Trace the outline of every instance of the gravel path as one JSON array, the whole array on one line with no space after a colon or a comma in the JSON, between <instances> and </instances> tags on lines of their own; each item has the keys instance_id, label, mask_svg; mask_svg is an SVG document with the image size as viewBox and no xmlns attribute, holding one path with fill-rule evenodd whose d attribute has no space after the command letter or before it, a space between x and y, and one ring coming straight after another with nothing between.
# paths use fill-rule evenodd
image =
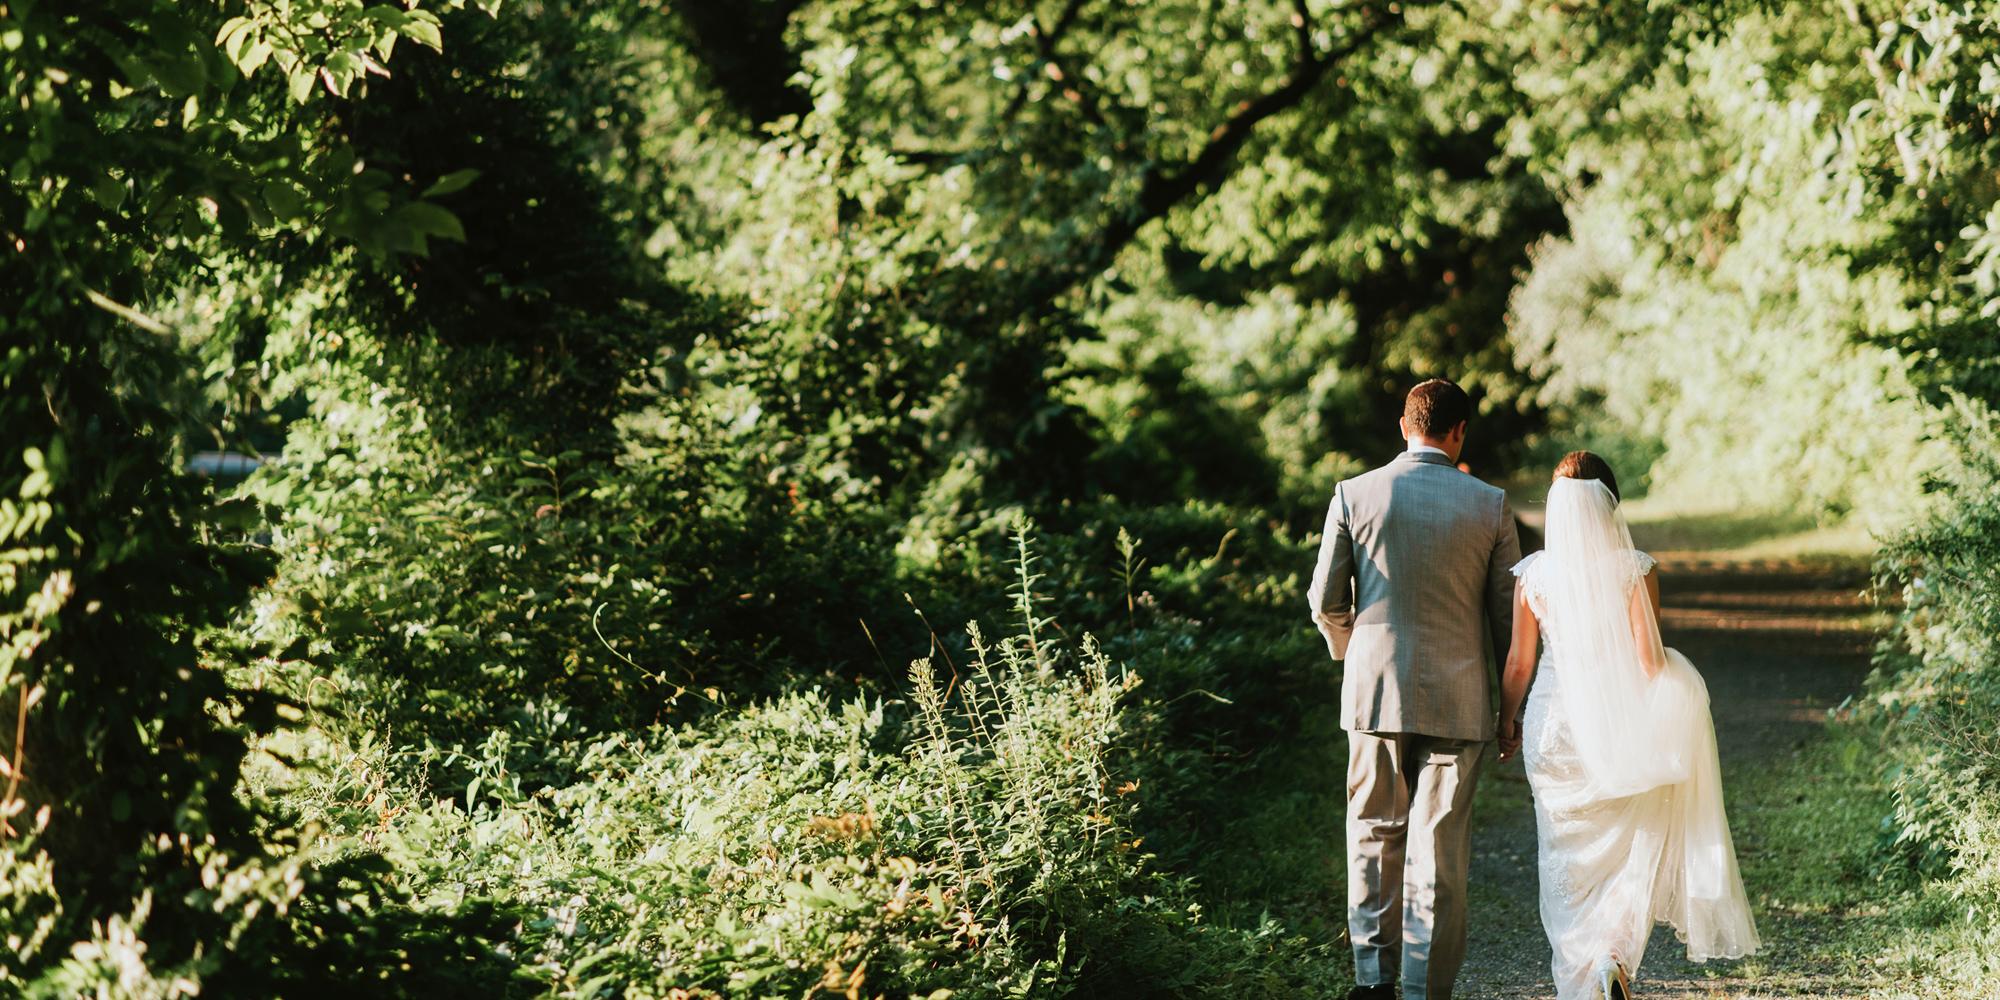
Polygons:
<instances>
[{"instance_id":1,"label":"gravel path","mask_svg":"<svg viewBox=\"0 0 2000 1000\"><path fill-rule=\"evenodd\" d=\"M1861 597L1865 571L1822 564L1713 562L1682 554L1662 553L1663 630L1669 643L1690 656L1710 688L1726 785L1740 786L1743 776L1795 752L1816 736L1828 710L1858 690L1868 668L1868 651L1882 622ZM1518 760L1489 768L1478 799L1472 876L1472 942L1458 993L1465 998L1552 998L1548 951L1537 911L1534 820L1526 778ZM1843 970L1816 967L1809 955L1817 918L1759 909L1759 924L1767 949L1746 963L1689 964L1669 929L1657 929L1635 989L1638 1000L1739 997L1835 998L1865 995ZM1747 870L1759 844L1758 816L1731 803L1731 820ZM1748 887L1754 904L1760 889L1753 881Z\"/></svg>"}]
</instances>

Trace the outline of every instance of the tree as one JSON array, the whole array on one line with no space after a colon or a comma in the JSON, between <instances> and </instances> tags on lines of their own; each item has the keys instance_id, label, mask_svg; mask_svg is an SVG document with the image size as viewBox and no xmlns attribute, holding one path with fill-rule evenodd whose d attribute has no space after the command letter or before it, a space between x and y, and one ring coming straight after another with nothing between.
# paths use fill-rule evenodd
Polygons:
<instances>
[{"instance_id":1,"label":"tree","mask_svg":"<svg viewBox=\"0 0 2000 1000\"><path fill-rule=\"evenodd\" d=\"M156 317L176 286L278 241L342 238L372 253L423 252L429 238L455 235L456 219L324 137L321 114L379 77L398 41L439 47L438 18L428 10L316 1L275 8L124 0L86 7L14 3L0 11L0 73L12 111L0 119L0 155L11 167L0 205L4 429L12 451L0 467L7 572L0 580L0 687L8 718L0 917L13 929L0 977L12 990L72 996L151 975L160 991L229 968L268 986L283 954L230 955L217 941L288 938L287 904L311 913L324 892L348 893L340 871L309 883L288 844L270 841L261 809L236 797L248 736L279 726L281 702L230 682L231 653L199 639L236 609L269 565L215 530L207 488L180 467L182 430L202 413L202 393L173 329Z\"/></svg>"}]
</instances>

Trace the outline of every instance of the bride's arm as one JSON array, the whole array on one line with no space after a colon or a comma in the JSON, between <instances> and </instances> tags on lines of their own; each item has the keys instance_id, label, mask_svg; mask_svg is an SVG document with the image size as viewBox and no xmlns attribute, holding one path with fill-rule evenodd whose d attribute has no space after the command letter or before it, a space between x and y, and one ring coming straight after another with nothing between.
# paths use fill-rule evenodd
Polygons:
<instances>
[{"instance_id":1,"label":"bride's arm","mask_svg":"<svg viewBox=\"0 0 2000 1000\"><path fill-rule=\"evenodd\" d=\"M1642 580L1643 587L1633 587L1629 613L1632 635L1640 657L1642 668L1649 679L1658 675L1665 665L1664 649L1658 626L1660 607L1660 587L1657 569L1649 569Z\"/></svg>"},{"instance_id":2,"label":"bride's arm","mask_svg":"<svg viewBox=\"0 0 2000 1000\"><path fill-rule=\"evenodd\" d=\"M1539 624L1527 600L1525 587L1517 582L1514 604L1511 642L1504 666L1501 682L1501 708L1499 727L1502 760L1510 759L1519 748L1521 736L1519 728L1522 707L1536 668L1539 640Z\"/></svg>"}]
</instances>

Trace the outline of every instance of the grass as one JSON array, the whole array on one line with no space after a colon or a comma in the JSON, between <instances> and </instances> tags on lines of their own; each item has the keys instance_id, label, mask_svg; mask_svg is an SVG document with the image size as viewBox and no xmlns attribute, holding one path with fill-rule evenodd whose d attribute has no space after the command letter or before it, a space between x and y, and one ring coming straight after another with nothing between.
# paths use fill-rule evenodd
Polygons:
<instances>
[{"instance_id":1,"label":"grass","mask_svg":"<svg viewBox=\"0 0 2000 1000\"><path fill-rule=\"evenodd\" d=\"M1875 860L1882 817L1889 813L1888 795L1870 757L1867 734L1837 731L1823 734L1775 760L1739 763L1730 776L1732 816L1738 819L1739 855L1760 921L1765 950L1742 965L1741 974L1761 992L1800 996L1873 996L1887 981L1883 955L1891 942L1921 929L1913 926L1916 898Z\"/></svg>"},{"instance_id":2,"label":"grass","mask_svg":"<svg viewBox=\"0 0 2000 1000\"><path fill-rule=\"evenodd\" d=\"M1965 966L1991 948L1961 908L1954 912L1892 865L1879 845L1883 819L1891 807L1870 732L1837 726L1774 755L1737 762L1725 770L1738 852L1764 943L1761 953L1739 963L1695 965L1683 962L1668 931L1656 931L1639 987L1643 997L1709 997L1868 998L1872 1000L1939 1000L1980 995L1965 988L1975 978ZM1534 890L1532 827L1519 825L1530 799L1526 782L1490 773L1482 781L1475 807L1480 835L1513 837L1515 842L1489 846L1500 868L1527 866L1527 878L1480 877L1477 860L1471 892L1476 956L1481 934L1508 937L1485 950L1501 952L1510 964L1523 952L1545 955ZM1473 976L1467 996L1543 996L1546 971L1538 966Z\"/></svg>"},{"instance_id":3,"label":"grass","mask_svg":"<svg viewBox=\"0 0 2000 1000\"><path fill-rule=\"evenodd\" d=\"M1232 777L1214 807L1229 816L1227 836L1214 838L1213 850L1194 860L1193 868L1215 917L1229 924L1252 925L1272 915L1289 931L1311 941L1319 981L1346 986L1351 969L1346 941L1344 840L1346 741L1339 725L1337 702L1330 697L1325 704L1305 711L1294 731Z\"/></svg>"},{"instance_id":4,"label":"grass","mask_svg":"<svg viewBox=\"0 0 2000 1000\"><path fill-rule=\"evenodd\" d=\"M1626 510L1638 546L1652 552L1701 552L1712 557L1745 560L1781 560L1826 558L1868 558L1880 545L1856 517L1825 522L1809 516L1782 514L1754 514L1676 509L1639 499Z\"/></svg>"},{"instance_id":5,"label":"grass","mask_svg":"<svg viewBox=\"0 0 2000 1000\"><path fill-rule=\"evenodd\" d=\"M1884 817L1892 813L1876 732L1856 726L1838 726L1766 769L1739 768L1733 783L1745 822L1744 869L1765 920L1766 952L1745 968L1762 990L1793 996L1864 996L1876 1000L1935 1000L1994 995L1996 942L1991 925L1979 912L1993 901L1961 899L1946 886L1919 881L1884 845Z\"/></svg>"}]
</instances>

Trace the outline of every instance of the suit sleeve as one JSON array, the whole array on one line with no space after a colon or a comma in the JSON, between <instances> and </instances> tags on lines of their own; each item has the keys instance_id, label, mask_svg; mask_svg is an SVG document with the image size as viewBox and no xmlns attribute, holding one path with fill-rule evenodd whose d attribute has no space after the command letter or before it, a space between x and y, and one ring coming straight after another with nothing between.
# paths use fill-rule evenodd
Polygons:
<instances>
[{"instance_id":1,"label":"suit sleeve","mask_svg":"<svg viewBox=\"0 0 2000 1000\"><path fill-rule=\"evenodd\" d=\"M1486 599L1488 621L1496 659L1504 657L1512 641L1512 634L1515 580L1511 570L1520 560L1520 548L1514 515L1503 494L1500 501L1500 521L1489 560Z\"/></svg>"},{"instance_id":2,"label":"suit sleeve","mask_svg":"<svg viewBox=\"0 0 2000 1000\"><path fill-rule=\"evenodd\" d=\"M1353 590L1354 552L1347 511L1341 489L1337 487L1328 510L1321 544L1308 594L1308 600L1314 623L1327 642L1330 654L1335 660L1344 658L1355 620Z\"/></svg>"}]
</instances>

